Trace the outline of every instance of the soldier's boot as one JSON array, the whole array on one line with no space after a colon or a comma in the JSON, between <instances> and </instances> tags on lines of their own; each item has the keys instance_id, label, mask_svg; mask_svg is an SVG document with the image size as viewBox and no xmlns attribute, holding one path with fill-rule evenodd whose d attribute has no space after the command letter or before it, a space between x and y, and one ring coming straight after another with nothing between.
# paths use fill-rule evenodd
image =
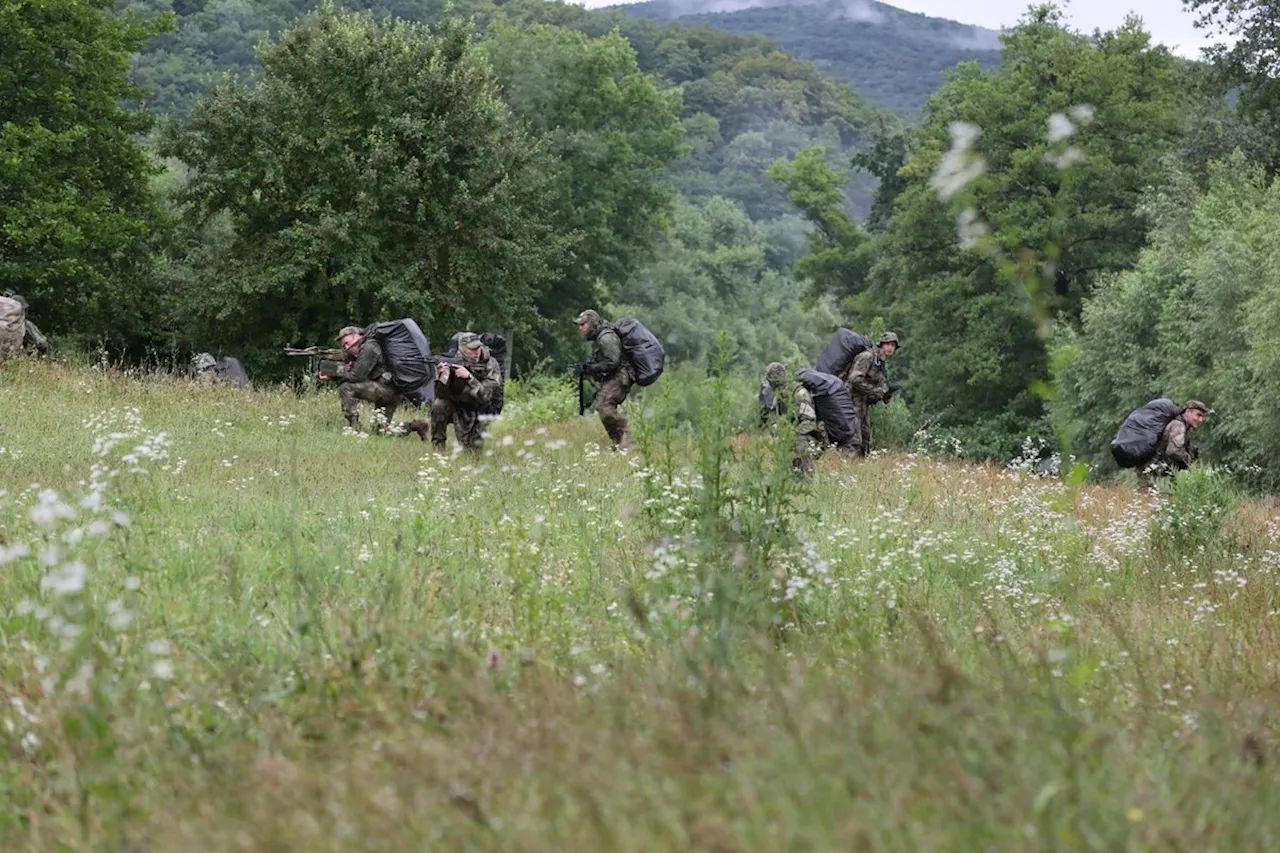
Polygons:
<instances>
[{"instance_id":1,"label":"soldier's boot","mask_svg":"<svg viewBox=\"0 0 1280 853\"><path fill-rule=\"evenodd\" d=\"M344 414L348 427L358 431L360 428L359 416L357 412L353 410L344 410Z\"/></svg>"},{"instance_id":2,"label":"soldier's boot","mask_svg":"<svg viewBox=\"0 0 1280 853\"><path fill-rule=\"evenodd\" d=\"M620 428L620 434L616 444L616 449L625 451L631 448L633 444L633 436L628 425L624 423Z\"/></svg>"},{"instance_id":3,"label":"soldier's boot","mask_svg":"<svg viewBox=\"0 0 1280 853\"><path fill-rule=\"evenodd\" d=\"M423 442L427 441L430 433L431 425L429 421L420 419L416 419L405 423L406 435L416 433Z\"/></svg>"}]
</instances>

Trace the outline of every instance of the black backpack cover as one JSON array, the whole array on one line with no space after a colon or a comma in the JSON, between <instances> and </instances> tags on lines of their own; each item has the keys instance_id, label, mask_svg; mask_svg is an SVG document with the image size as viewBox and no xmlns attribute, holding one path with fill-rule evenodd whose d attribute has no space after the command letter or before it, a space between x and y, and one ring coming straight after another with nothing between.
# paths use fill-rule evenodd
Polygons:
<instances>
[{"instance_id":1,"label":"black backpack cover","mask_svg":"<svg viewBox=\"0 0 1280 853\"><path fill-rule=\"evenodd\" d=\"M814 368L817 372L838 376L844 372L860 352L870 349L872 345L868 337L841 326L831 338L818 359Z\"/></svg>"},{"instance_id":2,"label":"black backpack cover","mask_svg":"<svg viewBox=\"0 0 1280 853\"><path fill-rule=\"evenodd\" d=\"M844 383L836 376L819 371L806 369L798 372L797 379L813 396L818 419L825 427L828 439L837 446L847 446L854 443L855 436L860 436L859 429L850 393Z\"/></svg>"},{"instance_id":3,"label":"black backpack cover","mask_svg":"<svg viewBox=\"0 0 1280 853\"><path fill-rule=\"evenodd\" d=\"M226 356L219 359L215 366L215 371L222 380L237 387L244 388L251 388L251 383L246 371L240 361L234 357Z\"/></svg>"},{"instance_id":4,"label":"black backpack cover","mask_svg":"<svg viewBox=\"0 0 1280 853\"><path fill-rule=\"evenodd\" d=\"M1166 426L1180 415L1180 407L1170 398L1157 398L1131 413L1123 423L1110 445L1112 456L1121 468L1134 468L1144 466L1154 458L1160 438Z\"/></svg>"},{"instance_id":5,"label":"black backpack cover","mask_svg":"<svg viewBox=\"0 0 1280 853\"><path fill-rule=\"evenodd\" d=\"M655 335L635 318L623 318L614 325L615 331L619 334L626 357L633 367L636 384L643 387L650 385L658 379L663 372L665 364L665 352Z\"/></svg>"},{"instance_id":6,"label":"black backpack cover","mask_svg":"<svg viewBox=\"0 0 1280 853\"><path fill-rule=\"evenodd\" d=\"M411 317L397 320L376 323L365 329L365 336L379 342L392 379L392 385L403 393L413 392L435 379L429 343L416 322Z\"/></svg>"}]
</instances>

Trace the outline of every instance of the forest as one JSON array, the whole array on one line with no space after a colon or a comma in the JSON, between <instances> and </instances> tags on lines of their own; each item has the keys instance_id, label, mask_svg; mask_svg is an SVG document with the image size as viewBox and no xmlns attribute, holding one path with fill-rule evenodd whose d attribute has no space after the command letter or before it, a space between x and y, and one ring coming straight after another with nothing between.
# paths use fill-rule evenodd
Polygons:
<instances>
[{"instance_id":1,"label":"forest","mask_svg":"<svg viewBox=\"0 0 1280 853\"><path fill-rule=\"evenodd\" d=\"M1205 22L1234 38L1194 63L1174 56L1133 21L1107 33L1072 32L1054 6L1035 6L1000 37L999 61L960 61L913 115L911 91L876 96L759 36L538 0L346 3L136 0L120 8L103 0L54 0L43 5L7 4L0 14L0 99L0 277L21 293L58 348L180 360L201 349L238 354L257 376L283 377L282 345L325 341L349 321L414 315L434 339L466 326L511 332L520 374L560 370L577 348L568 318L586 305L639 315L662 336L673 360L705 364L712 339L728 332L731 369L756 376L766 361L808 362L837 324L898 331L906 345L893 366L902 436L945 437L964 456L1010 459L1030 436L1107 474L1106 438L1129 410L1158 394L1205 399L1214 410L1201 436L1205 458L1261 489L1280 484L1271 444L1280 320L1270 242L1276 151L1267 35L1280 7L1253 0L1230 12L1193 0Z\"/></svg>"}]
</instances>

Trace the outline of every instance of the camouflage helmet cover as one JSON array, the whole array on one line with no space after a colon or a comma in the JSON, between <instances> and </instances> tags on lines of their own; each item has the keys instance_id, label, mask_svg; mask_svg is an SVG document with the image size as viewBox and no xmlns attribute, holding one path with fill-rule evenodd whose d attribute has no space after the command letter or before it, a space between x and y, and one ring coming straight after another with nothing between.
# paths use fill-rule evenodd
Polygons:
<instances>
[{"instance_id":1,"label":"camouflage helmet cover","mask_svg":"<svg viewBox=\"0 0 1280 853\"><path fill-rule=\"evenodd\" d=\"M901 347L901 343L897 334L890 331L886 331L881 334L878 344L893 343L900 347Z\"/></svg>"},{"instance_id":2,"label":"camouflage helmet cover","mask_svg":"<svg viewBox=\"0 0 1280 853\"><path fill-rule=\"evenodd\" d=\"M1183 404L1182 411L1195 410L1207 415L1209 411L1208 407L1202 402L1198 400L1192 399Z\"/></svg>"},{"instance_id":3,"label":"camouflage helmet cover","mask_svg":"<svg viewBox=\"0 0 1280 853\"><path fill-rule=\"evenodd\" d=\"M203 371L211 369L216 366L216 361L210 353L206 352L202 352L195 356L193 360L195 366L198 371Z\"/></svg>"},{"instance_id":4,"label":"camouflage helmet cover","mask_svg":"<svg viewBox=\"0 0 1280 853\"><path fill-rule=\"evenodd\" d=\"M336 339L339 343L346 337L350 335L364 335L364 329L357 326L348 326L342 328L337 335Z\"/></svg>"},{"instance_id":5,"label":"camouflage helmet cover","mask_svg":"<svg viewBox=\"0 0 1280 853\"><path fill-rule=\"evenodd\" d=\"M786 380L788 371L786 365L778 362L773 362L766 367L765 374L766 381L774 385L780 384Z\"/></svg>"},{"instance_id":6,"label":"camouflage helmet cover","mask_svg":"<svg viewBox=\"0 0 1280 853\"><path fill-rule=\"evenodd\" d=\"M587 309L578 314L574 320L575 325L581 325L585 323L595 326L600 325L602 317L595 310Z\"/></svg>"}]
</instances>

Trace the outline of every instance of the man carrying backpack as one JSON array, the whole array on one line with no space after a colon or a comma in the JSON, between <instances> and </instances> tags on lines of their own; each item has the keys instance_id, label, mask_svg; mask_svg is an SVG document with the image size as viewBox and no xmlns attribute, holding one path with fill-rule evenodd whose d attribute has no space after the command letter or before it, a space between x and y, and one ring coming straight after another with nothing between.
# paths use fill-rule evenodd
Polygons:
<instances>
[{"instance_id":1,"label":"man carrying backpack","mask_svg":"<svg viewBox=\"0 0 1280 853\"><path fill-rule=\"evenodd\" d=\"M402 401L402 393L394 387L390 370L381 346L376 340L366 339L363 328L348 325L338 333L337 339L341 347L354 357L354 361L339 365L335 362L322 362L319 379L339 383L338 392L341 408L349 426L353 429L359 429L358 405L362 401L371 403L377 412L379 423L375 424L375 431L390 423L395 411Z\"/></svg>"},{"instance_id":2,"label":"man carrying backpack","mask_svg":"<svg viewBox=\"0 0 1280 853\"><path fill-rule=\"evenodd\" d=\"M1196 461L1196 448L1189 441L1189 434L1201 425L1208 411L1207 405L1198 400L1190 400L1181 406L1178 416L1172 419L1161 431L1155 455L1151 462L1138 470L1139 488L1146 489L1153 487L1158 479L1172 475L1175 471L1188 469Z\"/></svg>"},{"instance_id":3,"label":"man carrying backpack","mask_svg":"<svg viewBox=\"0 0 1280 853\"><path fill-rule=\"evenodd\" d=\"M601 383L593 404L615 449L626 449L632 444L628 421L618 409L626 399L635 380L630 362L625 356L621 337L613 325L604 321L596 311L588 309L580 313L574 321L585 338L594 343L594 354L590 360L576 367L579 372Z\"/></svg>"},{"instance_id":4,"label":"man carrying backpack","mask_svg":"<svg viewBox=\"0 0 1280 853\"><path fill-rule=\"evenodd\" d=\"M477 334L467 332L457 335L457 356L462 363L440 360L436 366L435 397L429 421L415 420L406 424L406 429L417 433L421 439L426 439L428 431L434 448L442 452L446 446L448 424L453 423L456 441L466 450L477 453L482 449L484 436L483 416L490 413L490 406L501 385L501 369Z\"/></svg>"},{"instance_id":5,"label":"man carrying backpack","mask_svg":"<svg viewBox=\"0 0 1280 853\"><path fill-rule=\"evenodd\" d=\"M885 359L892 357L900 345L898 336L892 332L884 332L876 346L858 353L851 364L844 379L852 397L860 431L860 441L859 454L864 456L871 451L871 432L869 420L869 410L871 405L890 402L893 394L888 385Z\"/></svg>"},{"instance_id":6,"label":"man carrying backpack","mask_svg":"<svg viewBox=\"0 0 1280 853\"><path fill-rule=\"evenodd\" d=\"M762 393L761 408L762 423L768 423L780 416L790 416L795 422L794 456L792 466L796 473L808 478L813 476L815 469L815 461L822 453L828 439L823 424L819 422L812 393L801 383L795 383L788 396L786 387L790 384L787 366L781 363L775 362L768 365L765 372L765 385L771 392L771 402L766 402ZM788 397L792 401L789 407L783 400Z\"/></svg>"}]
</instances>

